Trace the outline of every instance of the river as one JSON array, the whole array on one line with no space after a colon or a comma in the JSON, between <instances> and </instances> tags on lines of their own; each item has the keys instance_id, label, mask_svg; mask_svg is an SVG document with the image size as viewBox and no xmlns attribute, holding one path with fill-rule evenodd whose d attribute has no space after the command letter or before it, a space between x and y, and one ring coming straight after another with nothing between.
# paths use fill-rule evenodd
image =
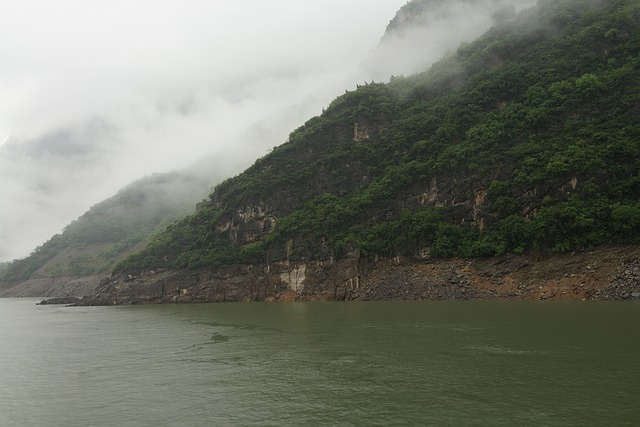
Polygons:
<instances>
[{"instance_id":1,"label":"river","mask_svg":"<svg viewBox=\"0 0 640 427\"><path fill-rule=\"evenodd\" d=\"M388 426L397 425L476 426L607 426L640 425L640 305L633 303L585 302L497 302L259 303L85 307L37 306L35 299L0 299L0 425L7 426Z\"/></svg>"}]
</instances>

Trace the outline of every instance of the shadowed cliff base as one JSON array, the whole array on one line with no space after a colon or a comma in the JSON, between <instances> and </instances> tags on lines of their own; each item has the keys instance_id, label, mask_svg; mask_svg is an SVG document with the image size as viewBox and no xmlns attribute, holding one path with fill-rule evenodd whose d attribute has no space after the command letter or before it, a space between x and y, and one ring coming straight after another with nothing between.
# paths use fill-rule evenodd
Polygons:
<instances>
[{"instance_id":1,"label":"shadowed cliff base","mask_svg":"<svg viewBox=\"0 0 640 427\"><path fill-rule=\"evenodd\" d=\"M352 301L409 300L502 300L513 299L536 300L640 300L640 248L633 246L608 246L585 251L544 257L533 255L511 255L481 259L460 259L416 260L399 258L391 259L366 259L355 256L341 260L316 261L304 263L283 262L266 265L238 265L215 269L148 271L138 276L116 275L96 288L94 295L83 298L81 305L109 305L116 304L278 301L310 301L329 300Z\"/></svg>"}]
</instances>

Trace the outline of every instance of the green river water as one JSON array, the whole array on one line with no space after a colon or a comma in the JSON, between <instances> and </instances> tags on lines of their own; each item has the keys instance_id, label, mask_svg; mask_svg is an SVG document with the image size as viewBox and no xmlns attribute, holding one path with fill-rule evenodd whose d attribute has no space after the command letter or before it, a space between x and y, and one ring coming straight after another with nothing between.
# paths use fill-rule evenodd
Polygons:
<instances>
[{"instance_id":1,"label":"green river water","mask_svg":"<svg viewBox=\"0 0 640 427\"><path fill-rule=\"evenodd\" d=\"M628 303L576 302L395 302L373 303L266 303L85 307L35 306L35 299L0 299L0 426L452 426L640 426L640 304Z\"/></svg>"}]
</instances>

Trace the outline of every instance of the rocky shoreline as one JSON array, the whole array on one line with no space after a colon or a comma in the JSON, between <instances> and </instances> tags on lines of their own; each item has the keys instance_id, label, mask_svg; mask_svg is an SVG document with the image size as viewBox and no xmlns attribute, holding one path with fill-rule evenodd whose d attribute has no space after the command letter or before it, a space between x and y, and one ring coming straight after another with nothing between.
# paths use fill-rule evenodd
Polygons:
<instances>
[{"instance_id":1,"label":"rocky shoreline","mask_svg":"<svg viewBox=\"0 0 640 427\"><path fill-rule=\"evenodd\" d=\"M299 263L284 262L261 266L241 265L193 271L163 271L147 272L138 276L115 276L102 282L92 297L83 299L81 304L94 305L151 303L266 301L307 301L328 300L351 301L430 300L640 300L640 246L612 246L590 251L544 257L533 255L511 255L481 259L414 260L397 258L372 260L353 257L341 260L330 260Z\"/></svg>"},{"instance_id":2,"label":"rocky shoreline","mask_svg":"<svg viewBox=\"0 0 640 427\"><path fill-rule=\"evenodd\" d=\"M0 296L83 297L76 304L81 305L263 301L308 301L327 300L350 301L431 300L640 300L640 246L608 246L589 251L548 256L533 255L510 255L480 259L366 259L356 256L345 259L301 262L285 261L263 265L242 265L226 266L213 269L148 271L138 275L121 274L101 279L97 277L29 281L0 289Z\"/></svg>"},{"instance_id":3,"label":"rocky shoreline","mask_svg":"<svg viewBox=\"0 0 640 427\"><path fill-rule=\"evenodd\" d=\"M80 298L74 297L58 297L54 298L51 298L42 300L41 302L36 304L37 305L76 305L80 302Z\"/></svg>"}]
</instances>

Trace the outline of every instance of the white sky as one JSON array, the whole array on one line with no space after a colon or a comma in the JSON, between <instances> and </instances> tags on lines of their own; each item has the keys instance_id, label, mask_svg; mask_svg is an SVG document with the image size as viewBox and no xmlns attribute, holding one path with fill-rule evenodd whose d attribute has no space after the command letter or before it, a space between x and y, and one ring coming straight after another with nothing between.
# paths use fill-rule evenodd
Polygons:
<instances>
[{"instance_id":1,"label":"white sky","mask_svg":"<svg viewBox=\"0 0 640 427\"><path fill-rule=\"evenodd\" d=\"M283 143L291 132L345 91L379 74L365 60L378 43L389 21L407 0L0 0L0 247L0 262L25 256L96 203L112 195L129 182L152 173L185 168L205 158L217 176L236 175L272 147ZM419 61L421 66L440 57L444 50L426 46L431 59ZM384 73L399 74L412 68L394 70L386 53ZM474 16L477 33L483 32L486 19L479 24ZM437 33L428 43L442 45ZM439 24L439 28L456 31L455 26ZM457 47L458 38L449 43Z\"/></svg>"}]
</instances>

